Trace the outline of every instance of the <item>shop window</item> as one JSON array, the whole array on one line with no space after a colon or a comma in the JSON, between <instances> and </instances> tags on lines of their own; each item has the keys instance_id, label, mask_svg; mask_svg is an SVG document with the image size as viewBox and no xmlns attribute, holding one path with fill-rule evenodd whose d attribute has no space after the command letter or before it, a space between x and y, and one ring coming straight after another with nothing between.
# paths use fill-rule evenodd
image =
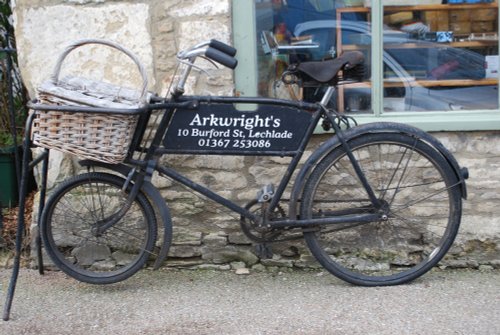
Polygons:
<instances>
[{"instance_id":1,"label":"shop window","mask_svg":"<svg viewBox=\"0 0 500 335\"><path fill-rule=\"evenodd\" d=\"M290 91L280 83L281 74L290 63L331 58L350 50L361 50L366 56L366 76L362 83L342 86L330 103L343 112L371 118L384 118L395 119L409 117L413 123L425 120L425 129L500 129L499 95L498 90L499 49L498 44L498 3L493 0L456 1L446 0L407 1L391 0L376 1L360 0L253 0L252 4L255 40L255 82L257 95L285 98L294 98L297 92L303 100L316 101L322 92L322 87L310 87L301 92ZM459 123L450 127L450 119ZM241 1L232 1L237 11L236 3L245 3ZM375 35L373 27L380 27Z\"/></svg>"}]
</instances>

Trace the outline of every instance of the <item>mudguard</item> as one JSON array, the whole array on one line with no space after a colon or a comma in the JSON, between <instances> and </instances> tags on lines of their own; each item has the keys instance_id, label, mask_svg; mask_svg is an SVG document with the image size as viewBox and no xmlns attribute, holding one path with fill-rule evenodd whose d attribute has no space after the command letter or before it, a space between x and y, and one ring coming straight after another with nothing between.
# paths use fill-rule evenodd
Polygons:
<instances>
[{"instance_id":1,"label":"mudguard","mask_svg":"<svg viewBox=\"0 0 500 335\"><path fill-rule=\"evenodd\" d=\"M171 244L172 236L172 222L169 209L165 201L162 197L160 193L149 181L145 180L141 189L153 203L161 218L163 229L163 240L158 257L155 261L153 268L157 270L166 259ZM81 166L88 167L92 166L101 167L117 172L127 177L132 168L123 164L110 164L89 160L81 160L79 162Z\"/></svg>"},{"instance_id":2,"label":"mudguard","mask_svg":"<svg viewBox=\"0 0 500 335\"><path fill-rule=\"evenodd\" d=\"M362 135L374 133L401 133L413 136L427 143L442 155L447 161L453 169L460 184L461 195L463 199L467 199L467 193L465 181L468 177L468 172L466 168L461 168L451 152L443 146L441 142L431 135L415 127L406 124L387 122L376 122L354 127L345 131L340 135L348 142ZM297 205L306 181L314 166L319 163L321 159L341 145L341 142L338 136L332 136L311 154L297 175L291 193L289 212L289 217L294 219L297 215Z\"/></svg>"}]
</instances>

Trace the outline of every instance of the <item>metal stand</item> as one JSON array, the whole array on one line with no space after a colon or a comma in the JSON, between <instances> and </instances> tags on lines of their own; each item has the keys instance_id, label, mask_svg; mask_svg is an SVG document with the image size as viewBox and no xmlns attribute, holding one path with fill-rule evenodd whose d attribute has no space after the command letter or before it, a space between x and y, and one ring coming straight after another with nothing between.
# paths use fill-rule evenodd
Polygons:
<instances>
[{"instance_id":1,"label":"metal stand","mask_svg":"<svg viewBox=\"0 0 500 335\"><path fill-rule=\"evenodd\" d=\"M42 176L40 188L40 197L38 223L40 221L40 217L45 201L47 173L48 167L48 150L31 162L29 163L31 143L30 135L31 131L31 125L35 114L32 114L27 118L25 135L23 145L23 154L21 180L19 199L19 205L14 262L10 281L6 296L6 299L3 312L3 320L8 321L10 317L10 313L20 267L21 256L23 240L25 229L25 219L24 221L25 203L28 189L29 175L31 169L42 161ZM39 228L35 237L38 260L39 273L43 275L43 264L41 248Z\"/></svg>"}]
</instances>

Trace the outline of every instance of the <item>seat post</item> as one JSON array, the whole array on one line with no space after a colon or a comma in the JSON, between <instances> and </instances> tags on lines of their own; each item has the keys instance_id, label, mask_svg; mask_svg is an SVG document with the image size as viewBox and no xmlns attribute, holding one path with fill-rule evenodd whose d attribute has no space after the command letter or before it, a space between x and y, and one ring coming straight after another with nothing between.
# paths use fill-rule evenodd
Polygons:
<instances>
[{"instance_id":1,"label":"seat post","mask_svg":"<svg viewBox=\"0 0 500 335\"><path fill-rule=\"evenodd\" d=\"M332 96L335 91L335 87L331 86L329 86L325 92L320 102L321 105L325 107L326 107Z\"/></svg>"}]
</instances>

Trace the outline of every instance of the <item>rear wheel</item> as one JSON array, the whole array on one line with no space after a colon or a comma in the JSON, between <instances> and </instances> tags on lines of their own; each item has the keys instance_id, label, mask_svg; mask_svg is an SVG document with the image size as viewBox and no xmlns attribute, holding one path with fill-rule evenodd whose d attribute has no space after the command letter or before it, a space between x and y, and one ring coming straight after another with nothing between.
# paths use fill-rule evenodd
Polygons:
<instances>
[{"instance_id":1,"label":"rear wheel","mask_svg":"<svg viewBox=\"0 0 500 335\"><path fill-rule=\"evenodd\" d=\"M154 210L145 196L140 191L125 215L115 223L103 230L99 230L116 213L121 209L125 202L130 188L123 192L124 179L114 175L103 173L87 173L71 178L64 182L56 189L48 200L42 216L41 233L45 248L56 266L69 275L80 281L96 284L107 284L125 280L143 267L153 250L157 232Z\"/></svg>"},{"instance_id":2,"label":"rear wheel","mask_svg":"<svg viewBox=\"0 0 500 335\"><path fill-rule=\"evenodd\" d=\"M348 142L354 155L381 204L380 208L374 208L357 176L345 151L341 146L327 155L314 169L305 185L301 206L301 218L314 218L369 213L384 213L387 217L378 222L323 225L304 233L307 244L314 256L329 272L350 283L367 286L400 284L417 278L437 264L451 246L459 228L461 213L461 195L456 175L447 161L441 154L421 140L404 134L387 133L365 135Z\"/></svg>"}]
</instances>

